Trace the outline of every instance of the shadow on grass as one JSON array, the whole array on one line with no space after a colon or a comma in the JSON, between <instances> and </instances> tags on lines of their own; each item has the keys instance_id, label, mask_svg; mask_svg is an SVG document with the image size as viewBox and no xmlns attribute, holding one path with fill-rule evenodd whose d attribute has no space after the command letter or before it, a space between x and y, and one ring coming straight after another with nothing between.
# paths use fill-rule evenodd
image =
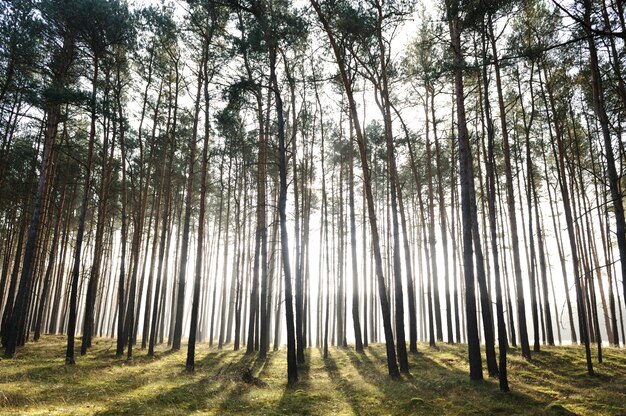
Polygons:
<instances>
[{"instance_id":1,"label":"shadow on grass","mask_svg":"<svg viewBox=\"0 0 626 416\"><path fill-rule=\"evenodd\" d=\"M325 361L326 366L325 367L332 382L338 387L341 392L343 397L348 403L355 414L363 414L364 412L361 401L359 400L360 396L360 392L348 381L343 378L334 358L329 354Z\"/></svg>"},{"instance_id":2,"label":"shadow on grass","mask_svg":"<svg viewBox=\"0 0 626 416\"><path fill-rule=\"evenodd\" d=\"M223 374L228 373L232 362L224 359L230 351L221 350L217 351L211 351L202 358L196 361L196 370L194 374L187 374L183 365L167 369L173 370L171 375L173 380L178 380L182 377L191 381L168 388L163 388L151 395L127 398L121 402L116 402L103 411L96 414L145 414L164 413L186 413L210 407L211 402L225 390L227 384L219 381ZM146 374L134 389L149 387L151 383ZM119 392L127 395L133 391L129 390Z\"/></svg>"},{"instance_id":3,"label":"shadow on grass","mask_svg":"<svg viewBox=\"0 0 626 416\"><path fill-rule=\"evenodd\" d=\"M209 377L203 377L202 379L180 385L163 392L158 393L149 399L138 399L116 404L97 414L101 415L116 414L158 414L187 413L208 408L213 400L227 387L222 383L216 383Z\"/></svg>"},{"instance_id":4,"label":"shadow on grass","mask_svg":"<svg viewBox=\"0 0 626 416\"><path fill-rule=\"evenodd\" d=\"M409 355L411 374L394 381L388 377L384 345L371 345L363 355L347 349L331 349L329 358L324 360L318 350L306 349L306 364L299 366L299 382L292 386L286 386L286 355L284 351L269 353L264 361L256 355L245 355L243 351L202 349L197 356L195 375L184 371L184 351L176 354L163 347L156 350L157 358L150 358L138 350L133 363L114 358L113 340L99 340L85 357L78 357L76 366L64 366L60 358L65 348L64 338L57 337L41 345L30 344L29 351L13 361L0 361L0 371L5 370L2 378L7 388L4 402L0 396L0 413L27 407L34 409L69 409L77 413L101 410L100 414L184 414L196 411L206 411L221 414L260 414L264 415L349 413L378 415L383 414L439 415L452 414L527 414L572 415L564 406L578 413L624 414L623 398L626 364L619 350L605 350L605 364L594 363L599 376L590 378L585 374L584 353L580 347L545 348L542 352L534 354L531 363L521 359L517 350L510 354L509 373L512 393L499 392L496 378L474 383L468 379L466 346L441 344L437 350L422 346L417 354ZM246 369L266 383L244 382L242 375ZM30 389L28 396L21 393Z\"/></svg>"},{"instance_id":5,"label":"shadow on grass","mask_svg":"<svg viewBox=\"0 0 626 416\"><path fill-rule=\"evenodd\" d=\"M496 380L486 380L479 382L471 382L467 374L444 360L443 364L432 359L425 353L412 354L409 358L411 373L397 380L390 379L386 372L386 354L378 348L369 348L365 354L358 354L353 351L346 351L351 363L362 379L366 383L379 394L385 408L395 408L408 414L495 414L518 414L520 409L531 410L535 414L569 415L573 414L556 402L546 407L546 403L538 401L526 394L516 391L504 394L499 391ZM362 400L367 397L353 387L359 383L345 379L333 361L329 359L327 369L342 391L343 395L357 414L367 413Z\"/></svg>"},{"instance_id":6,"label":"shadow on grass","mask_svg":"<svg viewBox=\"0 0 626 416\"><path fill-rule=\"evenodd\" d=\"M316 405L316 396L311 393L311 349L305 349L305 362L298 365L298 381L291 385L285 383L283 387L283 391L279 401L276 405L275 410L276 414L292 414L309 415L315 413ZM284 380L288 379L285 372Z\"/></svg>"}]
</instances>

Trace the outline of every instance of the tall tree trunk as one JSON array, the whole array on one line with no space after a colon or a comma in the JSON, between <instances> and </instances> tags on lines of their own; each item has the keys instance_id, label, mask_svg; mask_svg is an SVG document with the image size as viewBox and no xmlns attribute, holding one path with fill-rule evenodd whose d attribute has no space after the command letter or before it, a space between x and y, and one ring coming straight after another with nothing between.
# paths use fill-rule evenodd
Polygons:
<instances>
[{"instance_id":1,"label":"tall tree trunk","mask_svg":"<svg viewBox=\"0 0 626 416\"><path fill-rule=\"evenodd\" d=\"M488 23L489 34L492 50L500 116L505 177L506 181L507 205L509 215L511 244L513 256L513 268L517 293L518 327L522 351L522 355L527 359L531 359L531 355L526 321L524 291L522 277L516 208L513 184L513 178L506 113L502 88L500 72L500 68L497 51L496 39L493 30L493 25L490 17Z\"/></svg>"},{"instance_id":2,"label":"tall tree trunk","mask_svg":"<svg viewBox=\"0 0 626 416\"><path fill-rule=\"evenodd\" d=\"M195 142L197 138L198 122L199 115L200 93L204 81L205 87L204 93L205 101L205 120L203 145L200 176L200 204L198 217L198 221L195 271L189 335L186 364L186 368L187 372L193 372L195 368L195 347L198 328L198 317L202 277L205 219L205 214L207 183L208 149L209 145L209 134L208 89L208 70L207 66L208 56L208 49L212 31L210 31L209 38L205 38L205 42L203 48L202 60L199 66L198 87L198 94L195 111L193 127L192 140Z\"/></svg>"},{"instance_id":3,"label":"tall tree trunk","mask_svg":"<svg viewBox=\"0 0 626 416\"><path fill-rule=\"evenodd\" d=\"M589 343L589 334L588 330L585 304L580 273L580 265L577 242L575 236L574 219L570 199L570 190L568 186L564 155L565 150L561 125L556 116L556 107L552 93L548 90L549 105L554 115L552 120L555 130L556 143L552 143L553 150L557 162L557 166L559 182L567 226L567 232L569 237L576 294L579 323L579 333L585 348L588 375L593 375L594 372L591 360L591 353ZM544 66L544 72L547 76L547 71Z\"/></svg>"},{"instance_id":4,"label":"tall tree trunk","mask_svg":"<svg viewBox=\"0 0 626 416\"><path fill-rule=\"evenodd\" d=\"M66 199L67 184L65 184L61 193L60 201L56 220L53 233L53 238L48 259L48 263L44 280L44 285L40 297L34 331L34 341L38 341L40 337L43 317L49 292L50 283L57 255L57 249L61 223L63 216L63 212Z\"/></svg>"},{"instance_id":5,"label":"tall tree trunk","mask_svg":"<svg viewBox=\"0 0 626 416\"><path fill-rule=\"evenodd\" d=\"M409 349L411 353L417 353L417 320L416 311L415 288L413 273L413 267L411 263L412 255L409 240L409 230L406 219L404 202L401 189L398 183L398 201L403 237L403 245L405 257L405 265L407 277L408 306L409 310ZM407 127L399 112L392 104L391 106L396 113L400 121L403 128L409 149L411 166L412 172L417 183L419 183L419 178L417 174L413 151L411 147L411 142Z\"/></svg>"},{"instance_id":6,"label":"tall tree trunk","mask_svg":"<svg viewBox=\"0 0 626 416\"><path fill-rule=\"evenodd\" d=\"M259 313L260 315L260 331L259 356L263 359L267 356L267 339L267 310L264 303L266 298L266 280L263 281L261 291L263 295L259 300L259 276L267 278L267 236L266 211L267 143L264 124L264 117L261 87L254 90L256 102L256 112L258 127L258 147L256 184L257 188L255 247L253 263L253 274L251 287L249 321L246 354L254 353L255 335L259 330L255 324ZM243 54L244 62L249 82L253 81L252 72L248 60L248 56L244 48ZM242 20L240 16L240 25L242 25Z\"/></svg>"},{"instance_id":7,"label":"tall tree trunk","mask_svg":"<svg viewBox=\"0 0 626 416\"><path fill-rule=\"evenodd\" d=\"M94 318L96 302L97 290L101 274L105 225L107 218L113 166L113 155L115 147L115 131L111 142L109 142L109 132L105 131L101 150L103 158L102 163L102 172L100 180L99 201L96 219L96 231L94 245L94 255L87 285L87 289L84 312L82 337L80 354L85 355L91 344L94 328ZM109 82L109 72L105 70L107 82ZM109 93L107 88L105 95Z\"/></svg>"},{"instance_id":8,"label":"tall tree trunk","mask_svg":"<svg viewBox=\"0 0 626 416\"><path fill-rule=\"evenodd\" d=\"M471 193L473 186L473 179L471 150L465 112L463 77L462 67L463 63L463 57L461 41L461 21L458 14L458 0L446 0L446 7L453 57L455 80L455 88L457 120L459 151L459 171L461 190L461 211L463 223L462 233L464 268L467 336L470 370L470 379L479 380L483 379L482 370L482 361L480 355L480 347L478 333L478 323L476 309L474 278L474 268L472 244L472 228Z\"/></svg>"},{"instance_id":9,"label":"tall tree trunk","mask_svg":"<svg viewBox=\"0 0 626 416\"><path fill-rule=\"evenodd\" d=\"M604 146L604 153L606 160L606 167L610 192L614 209L616 237L620 256L621 273L624 293L624 297L626 300L626 222L624 214L623 198L620 188L620 179L616 167L614 150L609 128L609 121L605 107L604 98L604 90L603 83L599 67L597 51L591 21L592 2L589 0L584 0L584 24L582 27L587 36L589 52L589 64L591 72L592 94L594 111L600 124Z\"/></svg>"},{"instance_id":10,"label":"tall tree trunk","mask_svg":"<svg viewBox=\"0 0 626 416\"><path fill-rule=\"evenodd\" d=\"M218 344L218 349L222 349L225 342L226 335L227 307L227 276L228 268L227 266L229 249L230 245L229 242L230 226L231 196L231 182L232 158L229 158L229 164L227 180L226 209L225 225L226 229L225 233L222 278L221 298L220 325Z\"/></svg>"},{"instance_id":11,"label":"tall tree trunk","mask_svg":"<svg viewBox=\"0 0 626 416\"><path fill-rule=\"evenodd\" d=\"M448 246L448 236L443 178L441 152L437 128L437 120L435 112L435 92L433 87L430 95L431 103L430 107L431 113L431 120L433 127L433 135L435 146L435 158L437 166L436 174L437 176L437 183L439 202L440 231L443 249L445 292L446 312L446 320L448 343L454 343L453 328L452 320L453 310L451 302L450 285L450 280ZM458 310L455 315L458 319Z\"/></svg>"},{"instance_id":12,"label":"tall tree trunk","mask_svg":"<svg viewBox=\"0 0 626 416\"><path fill-rule=\"evenodd\" d=\"M153 203L154 228L152 242L152 247L150 255L150 262L148 272L148 284L146 292L146 298L144 308L144 314L141 349L145 349L148 343L150 331L150 315L152 307L152 297L155 269L155 262L157 258L157 252L159 245L159 226L161 211L161 200L165 186L163 172L162 173L159 181L158 190L155 188L155 199ZM156 139L156 131L158 124L158 119L159 111L162 95L162 84L160 86L154 111L152 133L152 140ZM167 144L164 150L167 151ZM149 247L146 246L146 253ZM155 303L158 297L155 296ZM166 158L164 157L164 167Z\"/></svg>"},{"instance_id":13,"label":"tall tree trunk","mask_svg":"<svg viewBox=\"0 0 626 416\"><path fill-rule=\"evenodd\" d=\"M181 343L184 312L187 263L188 258L190 225L192 205L194 189L195 170L197 143L197 138L198 122L202 92L202 80L203 62L198 66L198 75L196 96L194 112L192 136L189 145L189 157L185 199L185 207L179 268L178 273L178 282L176 305L176 314L172 345L172 351L180 350ZM189 369L189 361L187 364L188 371L193 371ZM198 269L197 275L201 274ZM202 226L204 230L204 223Z\"/></svg>"},{"instance_id":14,"label":"tall tree trunk","mask_svg":"<svg viewBox=\"0 0 626 416\"><path fill-rule=\"evenodd\" d=\"M368 208L368 212L377 279L385 337L388 373L392 377L400 377L397 364L391 320L391 313L383 269L379 234L371 181L371 174L364 139L359 121L357 108L347 73L344 59L331 28L317 0L309 0L324 28L330 42L348 100L350 110L354 122L355 130L360 157Z\"/></svg>"},{"instance_id":15,"label":"tall tree trunk","mask_svg":"<svg viewBox=\"0 0 626 416\"><path fill-rule=\"evenodd\" d=\"M99 58L96 54L93 59L94 68L93 75L91 99L91 123L88 148L84 186L77 233L75 247L70 299L68 329L67 333L68 337L65 364L75 364L74 353L74 340L77 321L77 307L78 289L80 273L82 247L85 224L85 220L91 184L93 152L95 142L96 126L97 83L98 79L99 62Z\"/></svg>"},{"instance_id":16,"label":"tall tree trunk","mask_svg":"<svg viewBox=\"0 0 626 416\"><path fill-rule=\"evenodd\" d=\"M164 185L165 193L164 197L161 233L159 247L157 277L155 285L155 290L154 301L150 331L148 349L148 356L153 357L159 321L163 324L164 318L159 317L165 312L164 304L161 307L162 300L159 296L165 297L166 279L162 279L165 273L164 266L166 253L169 252L169 244L166 239L169 231L170 215L173 215L171 203L171 187ZM171 106L172 95L171 86L169 87L168 100L168 125L166 129L167 143L166 148L167 156L163 159L162 178L162 183L171 180L174 166L174 157L176 146L177 113L178 107L179 79L178 62L176 60L175 71L175 79L174 102ZM170 126L170 115L172 121ZM160 331L162 336L164 331Z\"/></svg>"},{"instance_id":17,"label":"tall tree trunk","mask_svg":"<svg viewBox=\"0 0 626 416\"><path fill-rule=\"evenodd\" d=\"M289 251L286 209L287 189L287 167L285 137L285 125L283 109L283 103L279 88L276 72L277 45L270 45L269 55L270 69L270 82L274 93L277 117L278 145L278 162L280 185L280 190L278 204L278 208L280 227L281 253L282 257L285 291L285 301L287 328L287 338L288 384L295 383L298 379L294 319L292 285L292 281Z\"/></svg>"},{"instance_id":18,"label":"tall tree trunk","mask_svg":"<svg viewBox=\"0 0 626 416\"><path fill-rule=\"evenodd\" d=\"M483 97L484 101L484 110L488 141L486 158L485 162L487 178L489 217L491 247L493 262L493 268L496 291L496 309L498 333L499 355L500 360L498 369L500 391L509 392L507 372L507 352L508 344L503 305L499 258L499 246L497 236L497 231L496 186L495 163L494 149L495 136L488 91L488 81L486 64L482 66L482 79L484 91ZM482 59L486 60L486 52L485 37L483 33L482 40Z\"/></svg>"},{"instance_id":19,"label":"tall tree trunk","mask_svg":"<svg viewBox=\"0 0 626 416\"><path fill-rule=\"evenodd\" d=\"M53 148L57 134L57 130L61 115L61 104L53 102L47 104L44 144L40 175L35 196L34 202L23 259L23 264L18 292L12 307L10 317L5 320L8 324L7 330L3 335L4 356L11 359L15 352L19 335L18 331L22 324L24 317L24 310L32 273L32 268L39 234L41 215L41 208L44 198L44 194L47 187ZM75 55L75 40L71 31L67 31L63 39L63 45L53 58L53 76L52 85L59 89L65 87L66 79ZM15 258L19 258L22 252L18 251ZM94 118L91 124L95 123L95 114L92 114ZM95 91L91 99L95 101ZM95 90L95 76L94 78L94 92Z\"/></svg>"},{"instance_id":20,"label":"tall tree trunk","mask_svg":"<svg viewBox=\"0 0 626 416\"><path fill-rule=\"evenodd\" d=\"M428 241L430 248L431 274L429 279L432 279L433 285L432 297L433 297L436 332L436 337L437 341L443 341L443 335L441 313L441 308L439 292L439 286L440 280L438 274L435 226L434 195L433 173L432 164L433 160L432 156L431 147L429 123L429 108L427 104L424 108L426 120L425 125L426 157L426 172L428 179L427 187L428 191ZM427 86L425 101L429 101L429 97L432 93Z\"/></svg>"},{"instance_id":21,"label":"tall tree trunk","mask_svg":"<svg viewBox=\"0 0 626 416\"><path fill-rule=\"evenodd\" d=\"M354 173L354 160L353 127L353 122L350 118L349 148L349 202L350 212L349 216L350 226L350 233L352 281L352 314L355 338L355 348L357 352L363 352L364 349L359 312L359 281L357 259L356 217L354 195L354 184L355 180Z\"/></svg>"},{"instance_id":22,"label":"tall tree trunk","mask_svg":"<svg viewBox=\"0 0 626 416\"><path fill-rule=\"evenodd\" d=\"M296 349L297 363L301 364L305 362L304 351L304 337L303 316L304 312L303 297L303 273L302 254L301 231L300 199L298 177L297 146L296 147L298 117L296 110L295 79L293 79L287 58L283 54L285 73L288 81L291 99L291 114L292 118L291 129L291 157L293 173L294 219L295 261L295 319L296 341Z\"/></svg>"}]
</instances>

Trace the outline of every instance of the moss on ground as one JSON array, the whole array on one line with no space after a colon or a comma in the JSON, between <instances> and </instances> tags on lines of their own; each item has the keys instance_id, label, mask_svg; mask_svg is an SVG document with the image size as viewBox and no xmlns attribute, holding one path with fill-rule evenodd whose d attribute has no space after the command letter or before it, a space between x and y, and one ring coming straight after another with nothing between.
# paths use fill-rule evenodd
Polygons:
<instances>
[{"instance_id":1,"label":"moss on ground","mask_svg":"<svg viewBox=\"0 0 626 416\"><path fill-rule=\"evenodd\" d=\"M184 371L186 348L176 353L160 348L153 359L137 348L134 362L115 358L115 340L97 339L91 351L85 357L78 357L76 366L64 366L65 339L60 336L47 336L37 343L28 343L12 360L0 359L0 414L48 415L117 414L176 415L180 414L259 415L529 415L626 415L626 350L605 348L604 363L594 363L597 376L586 376L583 349L578 347L546 347L529 362L521 359L518 349L512 349L509 358L510 393L500 393L495 378L473 383L469 380L465 346L441 344L436 348L420 345L418 354L410 357L411 373L400 380L392 380L387 377L384 345L372 345L363 355L347 349L331 349L329 358L325 360L318 349L307 350L307 363L299 368L299 382L293 386L286 386L286 355L284 350L269 354L265 362L242 352L210 349L205 345L198 346L196 372L190 375Z\"/></svg>"}]
</instances>

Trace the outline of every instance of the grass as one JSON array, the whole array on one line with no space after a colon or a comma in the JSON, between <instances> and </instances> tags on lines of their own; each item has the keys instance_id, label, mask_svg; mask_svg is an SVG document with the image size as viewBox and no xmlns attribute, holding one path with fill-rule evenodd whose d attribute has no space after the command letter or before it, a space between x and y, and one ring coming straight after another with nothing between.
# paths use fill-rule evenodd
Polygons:
<instances>
[{"instance_id":1,"label":"grass","mask_svg":"<svg viewBox=\"0 0 626 416\"><path fill-rule=\"evenodd\" d=\"M373 345L363 355L346 349L331 349L329 358L325 361L318 349L308 349L306 364L299 368L299 382L290 388L286 384L286 350L270 353L265 363L242 352L210 349L205 344L198 346L196 372L190 375L184 371L186 348L173 353L163 348L157 350L155 358L148 358L143 351L136 349L136 359L131 363L115 358L114 340L97 339L88 355L78 358L75 366L64 366L65 339L60 336L47 336L37 343L28 343L12 360L0 359L0 414L50 415L170 414L269 415L430 415L626 415L626 351L607 347L602 364L594 363L597 376L586 376L583 348L576 347L553 347L534 354L531 362L522 360L518 350L512 349L509 358L510 393L501 393L494 378L477 383L469 380L465 346L440 344L436 349L420 344L418 354L410 357L411 374L396 381L387 377L384 345ZM243 374L249 369L255 378L245 383Z\"/></svg>"}]
</instances>

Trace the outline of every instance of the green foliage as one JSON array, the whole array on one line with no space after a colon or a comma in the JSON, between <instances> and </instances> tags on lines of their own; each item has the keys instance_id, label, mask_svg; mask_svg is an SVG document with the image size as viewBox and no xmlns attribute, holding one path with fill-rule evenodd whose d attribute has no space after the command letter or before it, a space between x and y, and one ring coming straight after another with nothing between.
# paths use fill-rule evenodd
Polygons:
<instances>
[{"instance_id":1,"label":"green foliage","mask_svg":"<svg viewBox=\"0 0 626 416\"><path fill-rule=\"evenodd\" d=\"M232 158L240 156L248 163L252 163L253 156L251 153L252 147L256 137L248 137L241 113L244 102L244 98L243 93L248 85L248 81L243 82L231 85L224 94L227 101L226 106L217 113L215 118L217 130L220 136L224 141L224 151Z\"/></svg>"},{"instance_id":2,"label":"green foliage","mask_svg":"<svg viewBox=\"0 0 626 416\"><path fill-rule=\"evenodd\" d=\"M130 13L127 5L118 0L54 0L65 4L69 19L85 44L90 49L90 53L98 57L105 53L108 46L130 42L134 39L133 17Z\"/></svg>"},{"instance_id":3,"label":"green foliage","mask_svg":"<svg viewBox=\"0 0 626 416\"><path fill-rule=\"evenodd\" d=\"M0 0L0 49L0 92L3 98L6 93L18 89L22 86L32 87L35 82L36 74L42 55L41 45L44 28L43 22L37 18L33 0Z\"/></svg>"},{"instance_id":4,"label":"green foliage","mask_svg":"<svg viewBox=\"0 0 626 416\"><path fill-rule=\"evenodd\" d=\"M280 0L269 2L262 0L250 0L236 1L234 0L230 2L234 11L243 10L250 13L256 20L247 28L248 32L248 41L254 51L260 51L267 50L278 47L280 45L294 45L305 39L308 33L308 26L306 21L298 10L294 9L289 1L285 0Z\"/></svg>"},{"instance_id":5,"label":"green foliage","mask_svg":"<svg viewBox=\"0 0 626 416\"><path fill-rule=\"evenodd\" d=\"M0 211L7 212L10 207L16 207L19 201L24 201L29 197L32 192L31 186L32 177L37 161L35 137L18 137L13 144L11 152L8 152L6 163L7 168L3 173L3 179L0 183Z\"/></svg>"},{"instance_id":6,"label":"green foliage","mask_svg":"<svg viewBox=\"0 0 626 416\"><path fill-rule=\"evenodd\" d=\"M420 23L415 37L412 42L408 45L403 62L403 67L404 71L410 78L423 86L430 86L440 78L444 69L445 61L449 59L446 55L448 49L443 47L439 41L443 34L443 25L434 23L430 15L428 16L422 8L419 13Z\"/></svg>"},{"instance_id":7,"label":"green foliage","mask_svg":"<svg viewBox=\"0 0 626 416\"><path fill-rule=\"evenodd\" d=\"M511 24L512 30L507 39L507 49L516 55L525 56L532 61L540 60L546 55L545 48L554 45L558 42L558 32L556 29L562 26L562 20L557 9L551 9L541 0L525 0L520 2L519 11L514 17Z\"/></svg>"}]
</instances>

